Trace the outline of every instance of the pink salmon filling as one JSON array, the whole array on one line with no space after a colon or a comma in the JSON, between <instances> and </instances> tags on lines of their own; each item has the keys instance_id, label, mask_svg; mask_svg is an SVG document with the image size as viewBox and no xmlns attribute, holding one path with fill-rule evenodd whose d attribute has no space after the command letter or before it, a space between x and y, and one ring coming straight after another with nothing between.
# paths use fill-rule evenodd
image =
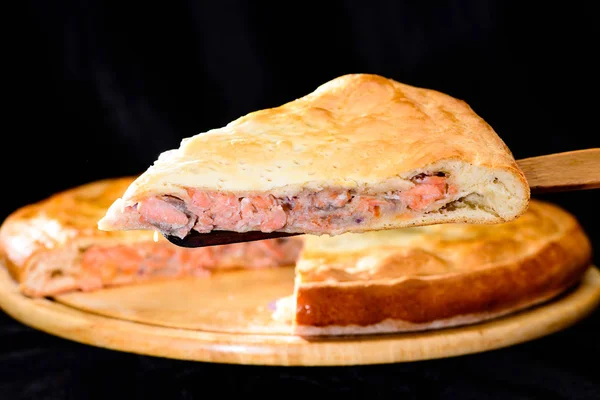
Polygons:
<instances>
[{"instance_id":1,"label":"pink salmon filling","mask_svg":"<svg viewBox=\"0 0 600 400\"><path fill-rule=\"evenodd\" d=\"M213 270L233 269L237 268L252 269L277 267L294 265L303 243L292 238L282 238L191 249L174 246L167 242L158 242L138 243L134 245L91 246L81 252L81 273L78 280L81 289L85 291L98 289L104 286L164 277L202 276L207 275Z\"/></svg>"},{"instance_id":2,"label":"pink salmon filling","mask_svg":"<svg viewBox=\"0 0 600 400\"><path fill-rule=\"evenodd\" d=\"M442 174L434 175L421 174L411 180L416 184L408 190L392 191L378 195L359 194L349 190L340 190L330 189L317 192L311 191L302 192L295 196L278 198L272 195L253 195L241 197L233 193L199 191L190 188L186 189L190 199L186 201L170 196L151 197L131 206L129 216L138 215L137 223L141 226L151 226L166 234L182 237L186 236L192 229L200 233L205 233L215 230L228 230L240 232L251 231L271 232L276 231L327 233L361 224L384 215L400 215L424 210L435 202L444 199L449 199L458 192L455 186L447 184L447 177Z\"/></svg>"}]
</instances>

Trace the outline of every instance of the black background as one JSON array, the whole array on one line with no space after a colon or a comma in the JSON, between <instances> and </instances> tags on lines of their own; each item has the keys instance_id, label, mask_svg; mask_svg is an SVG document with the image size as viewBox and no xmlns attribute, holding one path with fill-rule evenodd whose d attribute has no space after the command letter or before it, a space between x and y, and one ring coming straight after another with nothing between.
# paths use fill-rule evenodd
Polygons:
<instances>
[{"instance_id":1,"label":"black background","mask_svg":"<svg viewBox=\"0 0 600 400\"><path fill-rule=\"evenodd\" d=\"M436 89L467 101L500 135L518 158L600 146L598 122L598 62L598 22L591 3L567 2L543 3L494 1L448 2L342 2L338 1L274 3L234 2L64 2L29 1L19 18L20 26L8 36L17 51L6 62L16 68L9 81L17 86L3 130L3 185L10 190L2 196L1 217L28 203L67 188L101 178L141 173L162 151L179 146L180 139L222 125L250 111L278 105L304 95L326 81L346 73L364 72L380 74L406 83ZM0 399L40 399L137 398L196 399L216 390L221 395L243 391L261 396L267 393L312 393L379 396L388 393L409 398L504 399L599 399L600 315L597 311L589 319L563 332L533 342L477 355L397 365L338 368L285 368L214 365L145 357L89 347L37 332L0 313ZM598 250L600 243L597 212L598 190L537 196L560 204L577 216Z\"/></svg>"}]
</instances>

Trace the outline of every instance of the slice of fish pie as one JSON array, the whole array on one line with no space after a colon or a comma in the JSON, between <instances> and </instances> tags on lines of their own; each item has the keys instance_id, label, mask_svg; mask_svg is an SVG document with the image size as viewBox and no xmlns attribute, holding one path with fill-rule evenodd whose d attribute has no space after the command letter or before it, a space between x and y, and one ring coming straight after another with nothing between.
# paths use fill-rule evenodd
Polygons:
<instances>
[{"instance_id":1,"label":"slice of fish pie","mask_svg":"<svg viewBox=\"0 0 600 400\"><path fill-rule=\"evenodd\" d=\"M183 238L192 230L203 233L219 230L240 232L255 231L338 235L342 233L393 229L418 225L460 222L489 224L514 220L527 209L530 194L528 184L509 149L491 127L464 102L437 91L415 87L376 75L353 74L339 77L318 87L314 92L279 107L252 112L224 126L184 139L179 148L164 152L127 190L110 208L98 225L101 230L157 230L164 234Z\"/></svg>"}]
</instances>

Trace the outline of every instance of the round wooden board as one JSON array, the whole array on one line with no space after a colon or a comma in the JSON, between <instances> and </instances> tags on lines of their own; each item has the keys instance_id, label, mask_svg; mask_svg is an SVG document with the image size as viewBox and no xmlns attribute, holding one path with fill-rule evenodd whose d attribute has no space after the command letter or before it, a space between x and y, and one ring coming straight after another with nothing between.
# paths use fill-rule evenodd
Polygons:
<instances>
[{"instance_id":1,"label":"round wooden board","mask_svg":"<svg viewBox=\"0 0 600 400\"><path fill-rule=\"evenodd\" d=\"M104 290L93 293L77 293L61 296L56 301L45 299L31 299L21 295L15 283L4 268L0 268L0 306L12 317L34 328L71 340L100 347L146 355L180 359L223 363L290 366L295 365L311 366L372 364L402 362L457 356L500 348L538 338L566 328L587 316L600 304L600 270L591 266L578 287L552 301L525 311L479 324L433 331L403 334L308 339L290 335L288 326L270 321L268 305L275 297L291 293L293 270L244 271L221 275L215 279L195 279L140 285ZM201 287L208 291L197 292Z\"/></svg>"}]
</instances>

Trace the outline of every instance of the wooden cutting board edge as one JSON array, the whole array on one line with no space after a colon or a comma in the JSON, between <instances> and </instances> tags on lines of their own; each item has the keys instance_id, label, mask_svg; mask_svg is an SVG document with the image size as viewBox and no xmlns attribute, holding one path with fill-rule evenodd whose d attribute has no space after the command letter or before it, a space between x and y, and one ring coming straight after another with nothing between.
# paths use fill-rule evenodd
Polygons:
<instances>
[{"instance_id":1,"label":"wooden cutting board edge","mask_svg":"<svg viewBox=\"0 0 600 400\"><path fill-rule=\"evenodd\" d=\"M45 299L33 299L23 296L6 270L0 266L0 308L13 318L35 329L63 338L85 344L114 350L158 357L205 362L254 365L293 366L333 366L379 364L415 361L458 356L502 348L532 340L563 330L586 317L600 305L600 271L594 266L590 267L579 286L569 293L543 305L505 317L474 325L418 333L309 340L294 336L233 334L169 328L154 326L96 315Z\"/></svg>"}]
</instances>

